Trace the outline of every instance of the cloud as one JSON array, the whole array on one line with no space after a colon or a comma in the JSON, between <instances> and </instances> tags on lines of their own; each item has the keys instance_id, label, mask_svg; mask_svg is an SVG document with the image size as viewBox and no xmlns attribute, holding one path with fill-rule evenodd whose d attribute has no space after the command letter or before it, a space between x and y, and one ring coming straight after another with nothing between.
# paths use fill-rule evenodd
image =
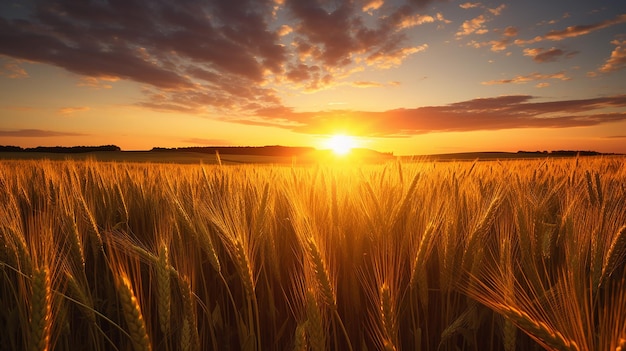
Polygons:
<instances>
[{"instance_id":1,"label":"cloud","mask_svg":"<svg viewBox=\"0 0 626 351\"><path fill-rule=\"evenodd\" d=\"M481 7L482 5L482 3L478 2L476 3L466 2L461 4L458 6L464 9L468 9L472 8Z\"/></svg>"},{"instance_id":2,"label":"cloud","mask_svg":"<svg viewBox=\"0 0 626 351\"><path fill-rule=\"evenodd\" d=\"M289 34L294 31L293 30L290 26L285 24L286 25L281 25L277 32L277 34L281 37Z\"/></svg>"},{"instance_id":3,"label":"cloud","mask_svg":"<svg viewBox=\"0 0 626 351\"><path fill-rule=\"evenodd\" d=\"M534 61L540 63L553 62L558 61L561 57L570 58L579 53L576 51L567 51L553 47L549 49L539 48L527 48L523 50L525 56L529 56L533 58Z\"/></svg>"},{"instance_id":4,"label":"cloud","mask_svg":"<svg viewBox=\"0 0 626 351\"><path fill-rule=\"evenodd\" d=\"M436 19L432 17L433 16L416 14L416 15L406 17L399 23L398 28L402 29L409 28L427 23L433 23Z\"/></svg>"},{"instance_id":5,"label":"cloud","mask_svg":"<svg viewBox=\"0 0 626 351\"><path fill-rule=\"evenodd\" d=\"M89 87L95 89L111 89L112 85L107 83L115 82L120 79L117 77L95 77L81 76L77 85L81 87Z\"/></svg>"},{"instance_id":6,"label":"cloud","mask_svg":"<svg viewBox=\"0 0 626 351\"><path fill-rule=\"evenodd\" d=\"M489 8L488 11L495 16L499 16L506 7L506 5L504 4L502 4L495 8Z\"/></svg>"},{"instance_id":7,"label":"cloud","mask_svg":"<svg viewBox=\"0 0 626 351\"><path fill-rule=\"evenodd\" d=\"M612 52L610 57L606 61L602 67L598 70L603 73L607 73L612 72L626 68L626 40L622 41L615 40L610 43L616 45L616 47Z\"/></svg>"},{"instance_id":8,"label":"cloud","mask_svg":"<svg viewBox=\"0 0 626 351\"><path fill-rule=\"evenodd\" d=\"M563 81L571 80L564 72L560 72L551 74L543 74L536 72L526 75L519 75L509 79L493 80L482 82L483 85L487 85L508 84L512 83L515 84L522 84L534 81L551 79L555 79Z\"/></svg>"},{"instance_id":9,"label":"cloud","mask_svg":"<svg viewBox=\"0 0 626 351\"><path fill-rule=\"evenodd\" d=\"M411 47L399 48L392 51L390 50L383 50L376 52L369 56L366 60L368 64L374 66L385 69L397 66L401 64L407 57L413 54L427 50L428 46L427 44L423 44L423 45Z\"/></svg>"},{"instance_id":10,"label":"cloud","mask_svg":"<svg viewBox=\"0 0 626 351\"><path fill-rule=\"evenodd\" d=\"M456 34L457 37L466 36L472 34L484 34L488 32L488 31L484 25L487 20L484 15L479 15L479 16L469 20L464 21L459 29Z\"/></svg>"},{"instance_id":11,"label":"cloud","mask_svg":"<svg viewBox=\"0 0 626 351\"><path fill-rule=\"evenodd\" d=\"M0 14L0 55L15 59L52 65L80 75L79 86L108 89L116 79L141 83L146 96L135 104L157 110L202 114L226 115L252 111L259 107L272 107L281 104L274 86L312 91L327 88L365 67L387 69L400 65L410 56L426 49L425 43L408 43L408 31L416 26L438 21L448 23L442 15L429 16L418 11L434 0L410 0L394 3L382 0L360 1L292 0L211 0L167 1L135 0L130 2L108 1L74 2L66 0L36 1L20 13L20 19L5 13Z\"/></svg>"},{"instance_id":12,"label":"cloud","mask_svg":"<svg viewBox=\"0 0 626 351\"><path fill-rule=\"evenodd\" d=\"M85 112L90 110L90 107L82 106L80 107L67 107L59 108L57 111L58 114L69 116L78 112Z\"/></svg>"},{"instance_id":13,"label":"cloud","mask_svg":"<svg viewBox=\"0 0 626 351\"><path fill-rule=\"evenodd\" d=\"M64 132L52 131L48 130L32 129L21 129L19 130L0 130L0 136L5 137L48 137L71 136L84 136L85 134L78 133Z\"/></svg>"},{"instance_id":14,"label":"cloud","mask_svg":"<svg viewBox=\"0 0 626 351\"><path fill-rule=\"evenodd\" d=\"M193 144L201 145L216 146L227 146L232 144L229 141L221 139L216 139L194 138L188 138L190 139L185 139L181 141L183 142Z\"/></svg>"},{"instance_id":15,"label":"cloud","mask_svg":"<svg viewBox=\"0 0 626 351\"><path fill-rule=\"evenodd\" d=\"M512 41L512 37L516 36L518 33L518 28L510 26L503 29L505 30L497 29L493 30L493 32L501 32L502 34L501 38L496 40L492 40L481 42L471 41L467 44L475 48L479 48L487 46L490 46L490 50L494 52L498 52L506 50L508 46Z\"/></svg>"},{"instance_id":16,"label":"cloud","mask_svg":"<svg viewBox=\"0 0 626 351\"><path fill-rule=\"evenodd\" d=\"M352 86L360 88L383 87L385 86L385 84L377 82L365 81L354 81L356 82L352 82Z\"/></svg>"},{"instance_id":17,"label":"cloud","mask_svg":"<svg viewBox=\"0 0 626 351\"><path fill-rule=\"evenodd\" d=\"M456 34L457 40L461 37L467 36L472 34L476 34L481 35L489 32L485 25L486 23L490 21L492 16L499 16L506 7L507 6L503 4L495 8L488 8L484 7L481 3L466 3L459 5L463 8L469 8L478 7L485 8L486 10L485 14L480 15L472 19L464 21L460 27Z\"/></svg>"},{"instance_id":18,"label":"cloud","mask_svg":"<svg viewBox=\"0 0 626 351\"><path fill-rule=\"evenodd\" d=\"M518 30L516 27L512 26L507 26L503 32L503 34L507 37L514 37L518 35Z\"/></svg>"},{"instance_id":19,"label":"cloud","mask_svg":"<svg viewBox=\"0 0 626 351\"><path fill-rule=\"evenodd\" d=\"M549 40L557 41L562 39L576 37L588 34L594 31L606 28L613 25L622 23L626 22L626 14L622 14L612 19L608 19L604 21L593 24L587 25L582 25L570 26L563 30L554 30L547 33L544 37Z\"/></svg>"},{"instance_id":20,"label":"cloud","mask_svg":"<svg viewBox=\"0 0 626 351\"><path fill-rule=\"evenodd\" d=\"M413 135L436 132L454 132L524 128L562 128L590 126L626 120L626 95L594 98L589 99L534 102L536 98L526 95L513 95L488 98L481 98L440 106L428 106L409 109L399 109L377 112L342 110L334 110L315 112L295 112L288 108L270 111L259 111L255 119L240 119L239 123L280 127L302 133L321 134L333 133L339 130L348 130L356 135L387 137L405 137ZM606 113L609 108L621 108L622 112Z\"/></svg>"},{"instance_id":21,"label":"cloud","mask_svg":"<svg viewBox=\"0 0 626 351\"><path fill-rule=\"evenodd\" d=\"M20 66L21 62L18 60L9 60L3 64L0 68L0 76L5 76L12 79L21 79L29 77L27 72L24 68Z\"/></svg>"},{"instance_id":22,"label":"cloud","mask_svg":"<svg viewBox=\"0 0 626 351\"><path fill-rule=\"evenodd\" d=\"M362 10L363 12L367 12L370 13L378 9L384 4L383 0L369 0L363 5Z\"/></svg>"},{"instance_id":23,"label":"cloud","mask_svg":"<svg viewBox=\"0 0 626 351\"><path fill-rule=\"evenodd\" d=\"M605 138L610 139L626 139L626 135L614 135L610 136L606 136Z\"/></svg>"},{"instance_id":24,"label":"cloud","mask_svg":"<svg viewBox=\"0 0 626 351\"><path fill-rule=\"evenodd\" d=\"M595 31L609 27L618 24L626 22L626 14L621 14L612 19L609 19L593 24L570 26L562 30L552 30L542 36L536 36L535 38L527 40L516 40L514 44L521 45L526 45L548 40L553 41L559 41L568 38L572 38L589 34Z\"/></svg>"}]
</instances>

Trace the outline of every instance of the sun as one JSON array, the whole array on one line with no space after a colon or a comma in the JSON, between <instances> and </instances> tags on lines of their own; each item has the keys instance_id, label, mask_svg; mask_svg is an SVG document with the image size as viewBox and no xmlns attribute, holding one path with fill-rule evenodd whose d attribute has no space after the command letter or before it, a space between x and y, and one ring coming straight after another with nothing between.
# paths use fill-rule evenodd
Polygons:
<instances>
[{"instance_id":1,"label":"sun","mask_svg":"<svg viewBox=\"0 0 626 351\"><path fill-rule=\"evenodd\" d=\"M338 135L334 135L327 140L326 146L331 150L337 155L342 156L349 154L352 149L356 146L356 140L351 136L340 134L336 134Z\"/></svg>"}]
</instances>

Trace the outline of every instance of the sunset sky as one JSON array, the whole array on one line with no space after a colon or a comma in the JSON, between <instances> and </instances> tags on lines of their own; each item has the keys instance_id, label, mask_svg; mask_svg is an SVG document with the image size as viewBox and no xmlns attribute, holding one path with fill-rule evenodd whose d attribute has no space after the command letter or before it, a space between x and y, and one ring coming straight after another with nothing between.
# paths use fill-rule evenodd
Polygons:
<instances>
[{"instance_id":1,"label":"sunset sky","mask_svg":"<svg viewBox=\"0 0 626 351\"><path fill-rule=\"evenodd\" d=\"M626 153L626 0L594 1L552 0L463 2L415 0L198 0L170 1L160 0L22 1L1 0L0 5L0 145L34 146L117 145L126 150L146 150L155 146L282 145L322 147L331 134L355 135L360 146L401 155L481 151L553 150L570 149Z\"/></svg>"}]
</instances>

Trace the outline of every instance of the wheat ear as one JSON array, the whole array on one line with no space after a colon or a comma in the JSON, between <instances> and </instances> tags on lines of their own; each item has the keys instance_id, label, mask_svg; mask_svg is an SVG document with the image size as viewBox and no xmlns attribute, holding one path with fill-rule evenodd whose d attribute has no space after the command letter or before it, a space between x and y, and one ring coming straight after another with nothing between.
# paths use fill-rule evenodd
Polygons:
<instances>
[{"instance_id":1,"label":"wheat ear","mask_svg":"<svg viewBox=\"0 0 626 351\"><path fill-rule=\"evenodd\" d=\"M293 350L296 351L305 351L308 349L306 337L307 326L307 322L304 322L297 325L295 332L294 346Z\"/></svg>"},{"instance_id":2,"label":"wheat ear","mask_svg":"<svg viewBox=\"0 0 626 351\"><path fill-rule=\"evenodd\" d=\"M199 337L197 331L195 308L194 301L192 298L192 291L190 283L187 281L182 279L178 279L182 299L183 309L183 318L181 334L181 349L185 351L195 350L199 350Z\"/></svg>"},{"instance_id":3,"label":"wheat ear","mask_svg":"<svg viewBox=\"0 0 626 351\"><path fill-rule=\"evenodd\" d=\"M130 281L126 276L122 276L118 285L118 292L123 311L124 317L127 323L128 329L134 349L136 351L146 351L151 350L151 344L148 336L144 319L138 302L131 285Z\"/></svg>"},{"instance_id":4,"label":"wheat ear","mask_svg":"<svg viewBox=\"0 0 626 351\"><path fill-rule=\"evenodd\" d=\"M50 349L50 332L52 320L51 311L51 292L49 272L45 267L34 271L32 278L32 290L31 313L29 345L29 350L34 351L46 351Z\"/></svg>"},{"instance_id":5,"label":"wheat ear","mask_svg":"<svg viewBox=\"0 0 626 351\"><path fill-rule=\"evenodd\" d=\"M308 289L306 299L306 314L307 316L306 329L308 337L309 345L313 351L321 351L326 350L326 334L321 313L313 292Z\"/></svg>"},{"instance_id":6,"label":"wheat ear","mask_svg":"<svg viewBox=\"0 0 626 351\"><path fill-rule=\"evenodd\" d=\"M620 228L620 229L615 237L612 241L610 246L606 254L604 262L602 269L601 277L604 279L611 275L613 271L617 265L620 258L626 254L626 224Z\"/></svg>"},{"instance_id":7,"label":"wheat ear","mask_svg":"<svg viewBox=\"0 0 626 351\"><path fill-rule=\"evenodd\" d=\"M246 294L248 298L253 299L255 295L255 286L253 278L252 269L245 248L241 239L235 238L233 241L233 245L235 256L235 262L240 273Z\"/></svg>"},{"instance_id":8,"label":"wheat ear","mask_svg":"<svg viewBox=\"0 0 626 351\"><path fill-rule=\"evenodd\" d=\"M389 286L387 283L382 283L380 290L380 311L383 328L385 334L384 346L386 350L396 350L397 348L395 344L397 333L397 327L395 311Z\"/></svg>"},{"instance_id":9,"label":"wheat ear","mask_svg":"<svg viewBox=\"0 0 626 351\"><path fill-rule=\"evenodd\" d=\"M556 350L569 351L579 350L577 343L572 340L566 339L560 332L540 321L536 321L529 315L523 311L519 310L514 307L501 305L499 309L504 315L507 318L534 339L541 344Z\"/></svg>"},{"instance_id":10,"label":"wheat ear","mask_svg":"<svg viewBox=\"0 0 626 351\"><path fill-rule=\"evenodd\" d=\"M307 248L317 283L319 289L324 303L332 309L336 309L336 305L334 291L330 279L330 274L317 244L313 238L310 237L306 239Z\"/></svg>"}]
</instances>

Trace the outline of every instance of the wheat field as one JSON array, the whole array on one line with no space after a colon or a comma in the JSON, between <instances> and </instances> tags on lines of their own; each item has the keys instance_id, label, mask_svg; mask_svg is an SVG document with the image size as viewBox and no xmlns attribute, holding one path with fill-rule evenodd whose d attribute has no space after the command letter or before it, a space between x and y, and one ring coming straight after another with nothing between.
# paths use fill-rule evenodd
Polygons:
<instances>
[{"instance_id":1,"label":"wheat field","mask_svg":"<svg viewBox=\"0 0 626 351\"><path fill-rule=\"evenodd\" d=\"M0 350L546 350L626 350L626 167L622 157L471 162L401 162L382 165L240 166L113 163L90 161L1 161L0 168Z\"/></svg>"}]
</instances>

